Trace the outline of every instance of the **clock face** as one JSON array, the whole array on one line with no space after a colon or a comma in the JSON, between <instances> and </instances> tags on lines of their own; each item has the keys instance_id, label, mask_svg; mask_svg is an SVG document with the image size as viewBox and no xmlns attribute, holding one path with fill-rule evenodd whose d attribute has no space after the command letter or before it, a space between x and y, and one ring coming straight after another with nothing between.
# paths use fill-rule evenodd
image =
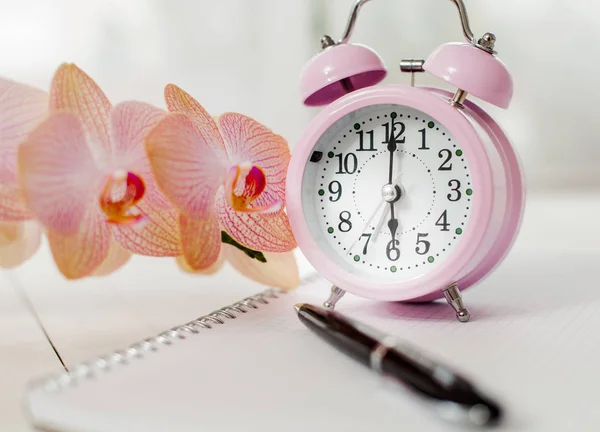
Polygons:
<instances>
[{"instance_id":1,"label":"clock face","mask_svg":"<svg viewBox=\"0 0 600 432\"><path fill-rule=\"evenodd\" d=\"M340 119L323 134L314 147L304 172L302 188L302 205L309 229L318 245L334 261L347 271L365 277L401 281L421 276L432 271L451 255L469 228L469 215L477 192L472 186L468 157L443 125L421 111L401 105L373 105L358 110Z\"/></svg>"}]
</instances>

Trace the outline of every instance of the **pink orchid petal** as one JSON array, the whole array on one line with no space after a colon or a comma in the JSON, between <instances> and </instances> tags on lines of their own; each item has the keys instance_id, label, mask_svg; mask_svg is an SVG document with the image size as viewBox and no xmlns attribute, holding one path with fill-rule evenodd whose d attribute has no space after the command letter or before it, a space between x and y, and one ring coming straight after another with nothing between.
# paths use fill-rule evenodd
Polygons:
<instances>
[{"instance_id":1,"label":"pink orchid petal","mask_svg":"<svg viewBox=\"0 0 600 432\"><path fill-rule=\"evenodd\" d=\"M233 267L243 275L251 279L267 286L280 288L286 290L291 290L297 287L299 283L299 269L293 252L281 253L263 253L268 262L264 263L249 257L242 251L230 245L225 244L226 257Z\"/></svg>"},{"instance_id":2,"label":"pink orchid petal","mask_svg":"<svg viewBox=\"0 0 600 432\"><path fill-rule=\"evenodd\" d=\"M110 122L111 104L99 86L84 72L75 65L65 63L60 66L53 79L50 94L50 113L64 112L70 113L79 119L86 133L95 156L102 158L111 153Z\"/></svg>"},{"instance_id":3,"label":"pink orchid petal","mask_svg":"<svg viewBox=\"0 0 600 432\"><path fill-rule=\"evenodd\" d=\"M221 184L226 173L224 162L214 153L198 133L192 121L184 114L174 113L167 116L156 125L149 134L146 141L146 148L156 181L164 194L176 207L191 218L196 219L206 219L212 216L216 191Z\"/></svg>"},{"instance_id":4,"label":"pink orchid petal","mask_svg":"<svg viewBox=\"0 0 600 432\"><path fill-rule=\"evenodd\" d=\"M69 279L76 279L88 276L97 269L107 259L112 241L108 224L104 220L104 215L96 208L89 208L81 223L79 231L73 234L67 235L50 230L47 233L50 247L57 266L63 275Z\"/></svg>"},{"instance_id":5,"label":"pink orchid petal","mask_svg":"<svg viewBox=\"0 0 600 432\"><path fill-rule=\"evenodd\" d=\"M142 102L131 101L118 104L112 111L111 118L111 127L114 150L114 159L116 164L126 171L132 171L138 173L149 187L153 187L154 183L144 144L147 135L150 131L167 113L163 110Z\"/></svg>"},{"instance_id":6,"label":"pink orchid petal","mask_svg":"<svg viewBox=\"0 0 600 432\"><path fill-rule=\"evenodd\" d=\"M98 268L95 269L91 275L94 276L105 276L110 274L114 272L122 267L128 262L131 257L131 253L123 248L118 244L118 243L114 242L111 242L107 257L105 259Z\"/></svg>"},{"instance_id":7,"label":"pink orchid petal","mask_svg":"<svg viewBox=\"0 0 600 432\"><path fill-rule=\"evenodd\" d=\"M0 268L15 268L33 256L39 248L41 242L42 232L41 226L36 221L24 221L20 222L0 222Z\"/></svg>"},{"instance_id":8,"label":"pink orchid petal","mask_svg":"<svg viewBox=\"0 0 600 432\"><path fill-rule=\"evenodd\" d=\"M100 173L86 144L84 132L78 120L70 114L57 114L50 117L37 127L20 146L18 156L21 183L26 202L34 215L46 226L58 234L72 234L78 230L88 205L98 208L97 191L99 185Z\"/></svg>"},{"instance_id":9,"label":"pink orchid petal","mask_svg":"<svg viewBox=\"0 0 600 432\"><path fill-rule=\"evenodd\" d=\"M196 274L208 275L212 275L216 273L221 270L224 264L225 260L225 248L221 248L218 258L213 265L203 270L195 270L187 264L184 257L180 256L176 258L176 262L180 269L187 273Z\"/></svg>"},{"instance_id":10,"label":"pink orchid petal","mask_svg":"<svg viewBox=\"0 0 600 432\"><path fill-rule=\"evenodd\" d=\"M17 146L38 123L47 116L48 108L48 95L43 91L9 80L0 78L0 220L23 220L30 217L29 213L21 196L17 175Z\"/></svg>"},{"instance_id":11,"label":"pink orchid petal","mask_svg":"<svg viewBox=\"0 0 600 432\"><path fill-rule=\"evenodd\" d=\"M235 113L225 113L218 118L218 124L224 139L231 163L237 164L250 163L260 168L265 174L267 182L264 192L257 199L255 203L258 207L269 206L274 202L279 200L285 203L285 182L290 155L289 145L285 139L249 117Z\"/></svg>"},{"instance_id":12,"label":"pink orchid petal","mask_svg":"<svg viewBox=\"0 0 600 432\"><path fill-rule=\"evenodd\" d=\"M216 204L217 210L221 223L225 230L236 240L243 245L252 249L267 252L288 252L296 247L296 242L292 233L287 215L283 211L273 214L266 214L246 212L237 212L230 207L222 189L217 195Z\"/></svg>"},{"instance_id":13,"label":"pink orchid petal","mask_svg":"<svg viewBox=\"0 0 600 432\"><path fill-rule=\"evenodd\" d=\"M124 102L115 107L112 114L112 131L116 161L122 169L139 176L145 186L145 192L136 208L144 222L138 225L123 225L113 226L113 233L117 241L125 248L134 253L153 256L177 256L182 254L178 220L178 212L158 188L146 151L144 143L149 132L166 115L164 111L147 104L139 102Z\"/></svg>"},{"instance_id":14,"label":"pink orchid petal","mask_svg":"<svg viewBox=\"0 0 600 432\"><path fill-rule=\"evenodd\" d=\"M143 220L139 226L118 224L112 226L114 238L125 248L136 254L152 256L178 256L182 254L181 241L178 222L178 212L156 189L148 192L137 207Z\"/></svg>"},{"instance_id":15,"label":"pink orchid petal","mask_svg":"<svg viewBox=\"0 0 600 432\"><path fill-rule=\"evenodd\" d=\"M14 187L0 184L0 220L9 221L22 221L30 218L31 216L29 211L25 203L20 186Z\"/></svg>"},{"instance_id":16,"label":"pink orchid petal","mask_svg":"<svg viewBox=\"0 0 600 432\"><path fill-rule=\"evenodd\" d=\"M194 270L206 270L213 266L218 259L221 248L221 231L217 220L213 217L203 220L199 220L191 219L181 213L180 218L181 235L184 259L189 267Z\"/></svg>"},{"instance_id":17,"label":"pink orchid petal","mask_svg":"<svg viewBox=\"0 0 600 432\"><path fill-rule=\"evenodd\" d=\"M180 88L173 84L168 84L164 91L165 101L169 111L185 114L192 120L197 129L197 133L202 139L219 157L226 158L226 152L224 143L214 118L189 94Z\"/></svg>"}]
</instances>

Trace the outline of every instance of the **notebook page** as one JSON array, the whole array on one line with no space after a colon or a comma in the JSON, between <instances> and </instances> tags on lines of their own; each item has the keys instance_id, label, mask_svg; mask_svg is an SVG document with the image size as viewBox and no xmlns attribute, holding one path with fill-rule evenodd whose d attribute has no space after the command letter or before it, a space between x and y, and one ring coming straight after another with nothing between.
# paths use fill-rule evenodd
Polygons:
<instances>
[{"instance_id":1,"label":"notebook page","mask_svg":"<svg viewBox=\"0 0 600 432\"><path fill-rule=\"evenodd\" d=\"M310 333L296 318L292 305L299 301L321 302L327 296L328 284L322 280L223 325L174 343L125 366L115 366L112 371L51 395L37 389L29 394L28 403L35 417L47 427L60 430L113 431L155 431L240 430L281 431L322 430L359 431L377 429L442 431L458 429L438 419L429 405L375 376L372 372L339 353ZM464 295L474 320L466 325L456 322L453 312L445 303L422 305L374 302L347 295L338 305L340 311L407 340L462 372L504 404L508 416L500 430L595 430L600 421L596 403L597 368L600 358L600 291L589 285L589 269L596 265L600 256L551 253L541 255L515 253L491 279Z\"/></svg>"}]
</instances>

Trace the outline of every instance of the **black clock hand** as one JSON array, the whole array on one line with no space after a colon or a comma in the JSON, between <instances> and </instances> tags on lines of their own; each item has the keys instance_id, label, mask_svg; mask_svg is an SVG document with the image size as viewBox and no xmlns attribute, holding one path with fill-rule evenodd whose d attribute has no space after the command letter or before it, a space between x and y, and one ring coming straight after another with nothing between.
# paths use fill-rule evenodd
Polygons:
<instances>
[{"instance_id":1,"label":"black clock hand","mask_svg":"<svg viewBox=\"0 0 600 432\"><path fill-rule=\"evenodd\" d=\"M392 202L388 204L390 204L391 212L391 217L389 221L388 222L388 227L392 236L392 240L394 247L395 245L395 240L396 234L399 224L398 219L395 218L394 206L395 202Z\"/></svg>"},{"instance_id":2,"label":"black clock hand","mask_svg":"<svg viewBox=\"0 0 600 432\"><path fill-rule=\"evenodd\" d=\"M387 148L389 152L389 167L388 184L392 184L393 176L393 171L394 153L397 149L397 143L395 139L394 128L396 126L392 125L389 138L388 139Z\"/></svg>"}]
</instances>

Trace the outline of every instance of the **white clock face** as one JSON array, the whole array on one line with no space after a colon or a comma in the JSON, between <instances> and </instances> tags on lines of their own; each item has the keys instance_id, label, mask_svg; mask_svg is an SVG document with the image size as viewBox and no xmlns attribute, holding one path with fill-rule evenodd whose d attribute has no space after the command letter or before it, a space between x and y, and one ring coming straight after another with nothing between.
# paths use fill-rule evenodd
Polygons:
<instances>
[{"instance_id":1,"label":"white clock face","mask_svg":"<svg viewBox=\"0 0 600 432\"><path fill-rule=\"evenodd\" d=\"M317 243L329 257L349 272L367 277L400 281L411 279L430 272L450 256L467 230L473 200L477 192L472 185L467 156L445 127L423 112L401 105L376 105L360 109L340 119L319 139L306 166L303 177L302 196L303 209L310 230Z\"/></svg>"}]
</instances>

